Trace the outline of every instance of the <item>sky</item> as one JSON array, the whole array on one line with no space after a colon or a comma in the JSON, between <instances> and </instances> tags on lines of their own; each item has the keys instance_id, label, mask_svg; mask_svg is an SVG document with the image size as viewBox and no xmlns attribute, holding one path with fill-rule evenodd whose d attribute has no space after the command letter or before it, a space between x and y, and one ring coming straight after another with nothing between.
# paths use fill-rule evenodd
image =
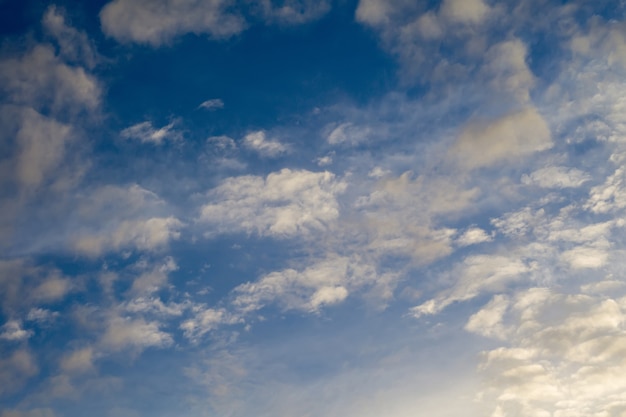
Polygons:
<instances>
[{"instance_id":1,"label":"sky","mask_svg":"<svg viewBox=\"0 0 626 417\"><path fill-rule=\"evenodd\" d=\"M0 417L380 417L625 417L626 407L626 3L622 0L93 0L0 0Z\"/></svg>"}]
</instances>

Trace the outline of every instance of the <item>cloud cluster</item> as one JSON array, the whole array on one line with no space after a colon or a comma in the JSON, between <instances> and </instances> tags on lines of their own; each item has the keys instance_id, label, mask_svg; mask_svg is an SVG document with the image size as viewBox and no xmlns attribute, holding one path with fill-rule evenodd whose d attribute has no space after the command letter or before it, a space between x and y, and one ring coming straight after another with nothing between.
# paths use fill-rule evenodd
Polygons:
<instances>
[{"instance_id":1,"label":"cloud cluster","mask_svg":"<svg viewBox=\"0 0 626 417\"><path fill-rule=\"evenodd\" d=\"M339 205L336 197L345 191L346 183L338 179L331 172L314 172L302 170L285 169L270 174L266 177L250 176L233 177L226 180L207 194L208 202L201 207L199 220L211 228L209 234L242 232L257 234L261 236L290 237L298 235L305 236L314 232L327 230L339 217Z\"/></svg>"}]
</instances>

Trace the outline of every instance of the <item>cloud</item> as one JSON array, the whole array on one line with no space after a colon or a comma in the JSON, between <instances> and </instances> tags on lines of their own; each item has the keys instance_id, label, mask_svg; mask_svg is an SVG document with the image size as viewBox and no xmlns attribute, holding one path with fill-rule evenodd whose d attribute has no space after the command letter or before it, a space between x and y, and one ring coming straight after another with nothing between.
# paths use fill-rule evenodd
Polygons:
<instances>
[{"instance_id":1,"label":"cloud","mask_svg":"<svg viewBox=\"0 0 626 417\"><path fill-rule=\"evenodd\" d=\"M30 308L48 303L57 302L61 300L75 288L71 279L65 276L57 269L44 266L38 266L28 259L0 260L0 298L4 313L13 316L18 315L23 317Z\"/></svg>"},{"instance_id":2,"label":"cloud","mask_svg":"<svg viewBox=\"0 0 626 417\"><path fill-rule=\"evenodd\" d=\"M93 364L95 353L92 347L87 347L78 349L64 355L61 360L60 367L62 371L72 374L77 374L94 371L94 364Z\"/></svg>"},{"instance_id":3,"label":"cloud","mask_svg":"<svg viewBox=\"0 0 626 417\"><path fill-rule=\"evenodd\" d=\"M424 315L437 314L452 303L471 299L485 292L496 292L503 291L511 284L526 277L532 271L533 266L514 256L494 255L473 255L467 257L460 263L456 265L451 275L453 277L458 277L450 288L443 291L435 297L411 309L411 313L418 318Z\"/></svg>"},{"instance_id":4,"label":"cloud","mask_svg":"<svg viewBox=\"0 0 626 417\"><path fill-rule=\"evenodd\" d=\"M579 187L591 179L590 175L578 169L559 166L553 166L537 170L528 175L524 175L521 180L523 184L534 185L544 188L575 188Z\"/></svg>"},{"instance_id":5,"label":"cloud","mask_svg":"<svg viewBox=\"0 0 626 417\"><path fill-rule=\"evenodd\" d=\"M195 314L193 318L186 320L180 324L180 328L183 332L185 337L196 343L207 333L218 328L220 326L227 324L234 324L244 321L237 315L229 312L222 308L215 309L211 308L206 308L202 306L197 306L193 309Z\"/></svg>"},{"instance_id":6,"label":"cloud","mask_svg":"<svg viewBox=\"0 0 626 417\"><path fill-rule=\"evenodd\" d=\"M46 117L31 109L25 109L19 112L20 126L16 136L18 147L16 158L17 178L21 185L27 188L37 188L59 168L64 158L66 148L73 138L71 126L60 123L53 119Z\"/></svg>"},{"instance_id":7,"label":"cloud","mask_svg":"<svg viewBox=\"0 0 626 417\"><path fill-rule=\"evenodd\" d=\"M462 246L467 246L485 242L493 241L493 236L488 234L482 229L475 227L473 227L466 230L456 241L457 245Z\"/></svg>"},{"instance_id":8,"label":"cloud","mask_svg":"<svg viewBox=\"0 0 626 417\"><path fill-rule=\"evenodd\" d=\"M32 336L33 332L29 330L24 330L22 327L22 323L16 320L10 320L5 323L1 328L0 339L11 341L21 341L26 340Z\"/></svg>"},{"instance_id":9,"label":"cloud","mask_svg":"<svg viewBox=\"0 0 626 417\"><path fill-rule=\"evenodd\" d=\"M127 186L106 186L94 189L88 194L80 198L77 211L79 224L72 224L71 248L84 255L95 257L108 252L129 249L152 252L161 250L167 246L169 242L179 238L183 223L175 217L167 214L167 205L155 194L135 184L131 184Z\"/></svg>"},{"instance_id":10,"label":"cloud","mask_svg":"<svg viewBox=\"0 0 626 417\"><path fill-rule=\"evenodd\" d=\"M489 6L485 4L482 0L444 0L442 3L440 12L442 16L454 23L469 24L479 25L488 17L490 10Z\"/></svg>"},{"instance_id":11,"label":"cloud","mask_svg":"<svg viewBox=\"0 0 626 417\"><path fill-rule=\"evenodd\" d=\"M231 0L210 0L206 1L192 0L186 0L182 2L173 0L114 0L104 6L100 13L102 28L105 34L121 42L132 42L150 45L156 47L170 42L175 38L190 32L197 35L206 34L215 39L227 38L243 31L246 25L244 19L237 14L229 11L232 5Z\"/></svg>"},{"instance_id":12,"label":"cloud","mask_svg":"<svg viewBox=\"0 0 626 417\"><path fill-rule=\"evenodd\" d=\"M42 19L42 25L46 32L52 36L59 45L60 51L60 56L67 60L80 63L84 65L88 68L93 68L96 64L98 58L93 46L86 34L66 24L66 17L64 11L53 5L48 7Z\"/></svg>"},{"instance_id":13,"label":"cloud","mask_svg":"<svg viewBox=\"0 0 626 417\"><path fill-rule=\"evenodd\" d=\"M276 157L282 154L288 153L291 148L287 145L282 143L277 140L267 139L265 131L257 131L248 134L244 137L243 146L258 153L262 156L267 157Z\"/></svg>"},{"instance_id":14,"label":"cloud","mask_svg":"<svg viewBox=\"0 0 626 417\"><path fill-rule=\"evenodd\" d=\"M510 113L490 122L471 122L464 128L456 142L451 149L449 154L456 164L467 169L486 167L505 162L510 162L531 154L549 149L553 146L550 130L544 118L533 108L528 108L523 110Z\"/></svg>"},{"instance_id":15,"label":"cloud","mask_svg":"<svg viewBox=\"0 0 626 417\"><path fill-rule=\"evenodd\" d=\"M289 169L285 169L269 174L266 178L255 176L245 176L229 178L207 194L209 202L201 207L199 220L212 228L211 233L233 233L237 232L254 233L264 236L287 237L298 235L306 235L316 231L326 230L339 216L339 206L336 197L345 191L346 184L338 179L330 172L314 172L303 170L294 171Z\"/></svg>"},{"instance_id":16,"label":"cloud","mask_svg":"<svg viewBox=\"0 0 626 417\"><path fill-rule=\"evenodd\" d=\"M164 258L162 263L159 263L151 267L138 265L139 270L143 270L139 276L135 278L129 291L134 295L149 295L160 290L167 282L168 274L174 271L178 270L178 266L172 257L169 256Z\"/></svg>"},{"instance_id":17,"label":"cloud","mask_svg":"<svg viewBox=\"0 0 626 417\"><path fill-rule=\"evenodd\" d=\"M301 270L287 269L270 273L253 282L249 282L236 287L233 291L234 297L232 303L233 307L242 314L248 314L275 303L285 310L301 310L311 312L319 312L322 308L343 302L350 293L388 282L390 276L382 276L378 274L375 267L359 257L346 257L332 256L309 265Z\"/></svg>"},{"instance_id":18,"label":"cloud","mask_svg":"<svg viewBox=\"0 0 626 417\"><path fill-rule=\"evenodd\" d=\"M482 372L488 385L481 395L494 405L494 416L498 413L513 416L537 415L600 416L618 415L624 404L623 394L626 381L623 376L624 364L622 357L626 345L624 307L624 298L601 298L584 294L563 294L547 288L531 288L517 292L513 297L497 296L470 319L466 328L487 337L496 337L505 341L505 345L483 352Z\"/></svg>"},{"instance_id":19,"label":"cloud","mask_svg":"<svg viewBox=\"0 0 626 417\"><path fill-rule=\"evenodd\" d=\"M366 217L363 226L370 236L368 247L379 254L391 254L408 256L423 264L427 264L450 254L453 250L453 237L457 231L442 224L447 216L453 216L465 210L479 194L479 190L473 187L466 189L454 179L443 177L415 176L410 172L406 172L397 177L384 177L369 194L358 198L355 203L355 208Z\"/></svg>"},{"instance_id":20,"label":"cloud","mask_svg":"<svg viewBox=\"0 0 626 417\"><path fill-rule=\"evenodd\" d=\"M178 141L182 139L182 134L178 131L174 129L174 122L160 128L154 128L151 122L145 121L126 128L120 132L121 137L125 139L132 139L137 140L143 143L151 143L155 145L162 145L166 140L173 141Z\"/></svg>"},{"instance_id":21,"label":"cloud","mask_svg":"<svg viewBox=\"0 0 626 417\"><path fill-rule=\"evenodd\" d=\"M5 353L0 359L0 395L6 395L17 391L21 389L27 381L39 373L39 368L34 357L29 350L23 349L19 349L9 353Z\"/></svg>"},{"instance_id":22,"label":"cloud","mask_svg":"<svg viewBox=\"0 0 626 417\"><path fill-rule=\"evenodd\" d=\"M210 111L214 110L221 109L224 107L224 103L221 99L217 98L215 99L210 99L203 102L199 105L199 108L203 108Z\"/></svg>"},{"instance_id":23,"label":"cloud","mask_svg":"<svg viewBox=\"0 0 626 417\"><path fill-rule=\"evenodd\" d=\"M356 126L349 122L341 124L333 129L328 135L327 140L329 144L334 145L345 143L350 145L354 145L367 140L371 133L371 129L363 126Z\"/></svg>"},{"instance_id":24,"label":"cloud","mask_svg":"<svg viewBox=\"0 0 626 417\"><path fill-rule=\"evenodd\" d=\"M284 0L277 2L281 5L276 5L274 1L270 0L261 0L257 6L261 8L264 19L268 22L276 22L289 25L301 24L315 20L326 14L331 8L330 2L326 0Z\"/></svg>"},{"instance_id":25,"label":"cloud","mask_svg":"<svg viewBox=\"0 0 626 417\"><path fill-rule=\"evenodd\" d=\"M52 46L45 44L38 44L22 56L0 60L0 89L4 92L6 99L17 105L33 106L35 110L51 109L57 112L69 110L73 113L81 113L87 110L95 110L100 105L102 90L98 81L81 67L68 65L56 55Z\"/></svg>"},{"instance_id":26,"label":"cloud","mask_svg":"<svg viewBox=\"0 0 626 417\"><path fill-rule=\"evenodd\" d=\"M171 346L173 342L171 335L160 330L160 323L155 321L147 322L142 318L134 319L113 315L107 318L106 329L100 340L101 346L114 352L129 349L140 352L147 348L153 347L160 348Z\"/></svg>"}]
</instances>

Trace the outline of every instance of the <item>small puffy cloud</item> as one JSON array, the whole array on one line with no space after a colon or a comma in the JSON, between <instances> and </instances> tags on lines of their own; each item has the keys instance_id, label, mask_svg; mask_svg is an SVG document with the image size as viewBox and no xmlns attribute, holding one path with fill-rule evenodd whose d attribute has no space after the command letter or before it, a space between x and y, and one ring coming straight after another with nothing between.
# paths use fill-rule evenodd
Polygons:
<instances>
[{"instance_id":1,"label":"small puffy cloud","mask_svg":"<svg viewBox=\"0 0 626 417\"><path fill-rule=\"evenodd\" d=\"M356 21L373 26L377 26L389 22L389 16L393 11L394 7L391 2L383 0L360 0L355 13Z\"/></svg>"},{"instance_id":2,"label":"small puffy cloud","mask_svg":"<svg viewBox=\"0 0 626 417\"><path fill-rule=\"evenodd\" d=\"M199 105L199 108L202 108L211 111L220 109L224 107L224 103L222 99L217 98L215 99L210 99L203 102Z\"/></svg>"},{"instance_id":3,"label":"small puffy cloud","mask_svg":"<svg viewBox=\"0 0 626 417\"><path fill-rule=\"evenodd\" d=\"M0 329L0 339L11 341L22 341L27 339L32 336L33 332L29 330L23 330L21 321L14 320L10 320L3 325Z\"/></svg>"},{"instance_id":4,"label":"small puffy cloud","mask_svg":"<svg viewBox=\"0 0 626 417\"><path fill-rule=\"evenodd\" d=\"M626 169L619 167L613 174L609 176L603 184L596 186L591 189L590 195L584 207L594 213L609 213L626 208Z\"/></svg>"},{"instance_id":5,"label":"small puffy cloud","mask_svg":"<svg viewBox=\"0 0 626 417\"><path fill-rule=\"evenodd\" d=\"M483 0L444 0L441 6L440 14L453 23L472 24L480 24L486 19L490 11L489 5L488 7Z\"/></svg>"},{"instance_id":6,"label":"small puffy cloud","mask_svg":"<svg viewBox=\"0 0 626 417\"><path fill-rule=\"evenodd\" d=\"M114 0L104 6L100 13L102 28L105 34L112 37L121 42L131 42L151 45L155 47L168 43L176 37L189 33L199 34L207 34L213 38L226 38L239 33L245 29L245 22L243 18L229 10L231 6L231 0L211 0L207 1L189 0L180 1L176 0Z\"/></svg>"},{"instance_id":7,"label":"small puffy cloud","mask_svg":"<svg viewBox=\"0 0 626 417\"><path fill-rule=\"evenodd\" d=\"M155 321L147 322L142 318L135 319L114 315L108 318L105 332L102 336L100 342L103 347L115 351L129 349L137 351L142 351L147 348L152 347L162 348L172 345L173 341L171 336L160 329L160 323Z\"/></svg>"},{"instance_id":8,"label":"small puffy cloud","mask_svg":"<svg viewBox=\"0 0 626 417\"><path fill-rule=\"evenodd\" d=\"M258 153L262 156L269 157L276 157L282 154L288 153L290 150L289 146L274 139L268 139L264 131L258 131L247 134L244 138L243 146Z\"/></svg>"},{"instance_id":9,"label":"small puffy cloud","mask_svg":"<svg viewBox=\"0 0 626 417\"><path fill-rule=\"evenodd\" d=\"M155 128L150 121L145 121L129 127L121 131L121 138L137 140L143 143L151 143L155 145L162 145L166 140L175 141L182 139L182 136L180 132L174 129L174 122L160 128Z\"/></svg>"},{"instance_id":10,"label":"small puffy cloud","mask_svg":"<svg viewBox=\"0 0 626 417\"><path fill-rule=\"evenodd\" d=\"M161 289L167 282L169 273L178 270L178 266L172 257L167 256L161 263L146 268L134 281L129 292L134 295L149 295Z\"/></svg>"},{"instance_id":11,"label":"small puffy cloud","mask_svg":"<svg viewBox=\"0 0 626 417\"><path fill-rule=\"evenodd\" d=\"M521 179L522 183L529 185L535 185L544 188L575 188L580 186L591 179L590 175L584 172L574 168L570 168L559 166L555 166L551 167L548 167L537 170L528 175L524 175Z\"/></svg>"},{"instance_id":12,"label":"small puffy cloud","mask_svg":"<svg viewBox=\"0 0 626 417\"><path fill-rule=\"evenodd\" d=\"M472 122L464 128L456 142L451 149L449 154L458 165L464 168L471 169L486 167L509 161L513 161L540 151L547 150L553 146L550 130L545 120L534 108L528 108L523 110L510 113L490 122Z\"/></svg>"},{"instance_id":13,"label":"small puffy cloud","mask_svg":"<svg viewBox=\"0 0 626 417\"><path fill-rule=\"evenodd\" d=\"M489 235L482 229L475 227L473 227L466 230L456 241L457 245L462 246L467 246L485 242L493 241L493 236Z\"/></svg>"},{"instance_id":14,"label":"small puffy cloud","mask_svg":"<svg viewBox=\"0 0 626 417\"><path fill-rule=\"evenodd\" d=\"M54 320L59 316L59 312L54 312L46 309L40 308L32 308L28 313L25 320L35 322L40 324L52 322Z\"/></svg>"},{"instance_id":15,"label":"small puffy cloud","mask_svg":"<svg viewBox=\"0 0 626 417\"><path fill-rule=\"evenodd\" d=\"M233 324L243 321L237 314L233 314L222 308L217 309L209 308L204 308L198 305L195 309L195 314L193 318L186 320L180 325L180 329L183 330L184 336L194 342L197 342L202 336L224 324Z\"/></svg>"},{"instance_id":16,"label":"small puffy cloud","mask_svg":"<svg viewBox=\"0 0 626 417\"><path fill-rule=\"evenodd\" d=\"M338 195L344 192L346 185L329 172L293 171L286 168L281 171L269 174L266 178L255 176L245 176L229 178L208 193L209 203L201 206L200 221L215 230L211 233L230 233L237 232L256 233L263 236L289 237L300 234L305 235L317 230L324 230L339 217L339 205L336 199Z\"/></svg>"},{"instance_id":17,"label":"small puffy cloud","mask_svg":"<svg viewBox=\"0 0 626 417\"><path fill-rule=\"evenodd\" d=\"M42 304L60 301L74 288L71 279L65 276L58 270L44 266L34 265L31 260L22 259L0 260L0 303L4 312L10 316L17 315L26 315L29 310L36 309ZM41 313L33 312L34 319Z\"/></svg>"}]
</instances>

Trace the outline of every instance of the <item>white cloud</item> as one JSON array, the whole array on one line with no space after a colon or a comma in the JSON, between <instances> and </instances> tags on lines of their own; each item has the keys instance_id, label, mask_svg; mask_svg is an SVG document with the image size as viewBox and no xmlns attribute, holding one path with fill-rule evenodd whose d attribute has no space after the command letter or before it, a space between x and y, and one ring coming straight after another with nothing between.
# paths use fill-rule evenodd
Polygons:
<instances>
[{"instance_id":1,"label":"white cloud","mask_svg":"<svg viewBox=\"0 0 626 417\"><path fill-rule=\"evenodd\" d=\"M605 183L594 187L591 190L589 198L585 205L587 209L594 213L608 213L617 211L626 207L626 186L625 182L626 176L626 170L620 167L615 170L615 172L606 179Z\"/></svg>"},{"instance_id":2,"label":"white cloud","mask_svg":"<svg viewBox=\"0 0 626 417\"><path fill-rule=\"evenodd\" d=\"M289 146L274 139L267 139L265 131L257 131L248 134L244 137L243 146L258 153L263 156L268 157L276 157L282 154L288 153L290 150Z\"/></svg>"},{"instance_id":3,"label":"white cloud","mask_svg":"<svg viewBox=\"0 0 626 417\"><path fill-rule=\"evenodd\" d=\"M487 17L491 9L481 0L444 0L441 6L440 14L454 23L473 24L481 24Z\"/></svg>"},{"instance_id":4,"label":"white cloud","mask_svg":"<svg viewBox=\"0 0 626 417\"><path fill-rule=\"evenodd\" d=\"M24 187L35 188L43 184L44 180L48 179L54 171L59 168L65 154L65 149L72 138L71 126L61 123L42 115L31 109L26 109L20 112L20 127L16 136L19 149L16 157L17 165L17 179Z\"/></svg>"},{"instance_id":5,"label":"white cloud","mask_svg":"<svg viewBox=\"0 0 626 417\"><path fill-rule=\"evenodd\" d=\"M151 122L146 121L134 125L122 130L120 134L122 138L138 140L143 143L151 143L155 145L162 145L166 140L173 141L177 141L182 139L182 136L180 132L174 129L175 122L173 122L160 128L154 128Z\"/></svg>"},{"instance_id":6,"label":"white cloud","mask_svg":"<svg viewBox=\"0 0 626 417\"><path fill-rule=\"evenodd\" d=\"M272 173L265 178L254 176L245 176L229 178L208 193L209 203L201 207L200 221L211 226L215 233L231 233L236 232L257 233L263 236L287 237L297 235L305 235L318 230L324 230L339 217L339 204L335 198L345 190L347 184L336 179L332 173L328 172L293 171L288 169L284 169L278 172Z\"/></svg>"},{"instance_id":7,"label":"white cloud","mask_svg":"<svg viewBox=\"0 0 626 417\"><path fill-rule=\"evenodd\" d=\"M533 108L528 108L523 110L510 113L490 122L472 122L465 127L449 153L454 162L465 168L471 169L485 167L507 162L511 162L540 151L550 149L553 145L549 128L543 117Z\"/></svg>"},{"instance_id":8,"label":"white cloud","mask_svg":"<svg viewBox=\"0 0 626 417\"><path fill-rule=\"evenodd\" d=\"M244 315L261 309L267 305L276 304L286 310L294 309L312 312L318 312L323 307L340 303L346 299L350 293L381 284L387 285L390 277L379 275L375 267L359 257L350 258L334 256L314 263L301 270L289 269L273 272L262 277L258 281L242 284L234 289L232 305Z\"/></svg>"},{"instance_id":9,"label":"white cloud","mask_svg":"<svg viewBox=\"0 0 626 417\"><path fill-rule=\"evenodd\" d=\"M482 229L476 227L472 227L467 229L456 241L456 244L460 246L467 246L485 242L493 241L493 236L488 234Z\"/></svg>"},{"instance_id":10,"label":"white cloud","mask_svg":"<svg viewBox=\"0 0 626 417\"><path fill-rule=\"evenodd\" d=\"M221 109L224 107L224 103L222 99L217 98L215 99L210 99L203 102L199 105L199 108L203 108L210 111L215 110Z\"/></svg>"},{"instance_id":11,"label":"white cloud","mask_svg":"<svg viewBox=\"0 0 626 417\"><path fill-rule=\"evenodd\" d=\"M31 321L42 324L51 322L56 319L59 315L59 313L55 311L55 312L46 309L40 308L31 308L27 315L26 320Z\"/></svg>"},{"instance_id":12,"label":"white cloud","mask_svg":"<svg viewBox=\"0 0 626 417\"><path fill-rule=\"evenodd\" d=\"M99 256L105 252L114 251L118 251L122 249L133 248L142 251L154 251L162 249L172 240L178 239L180 235L179 229L182 227L182 222L171 216L169 217L155 217L147 219L133 220L128 220L120 222L113 230L105 230L98 234L91 234L79 236L75 239L73 248L80 253L90 256Z\"/></svg>"},{"instance_id":13,"label":"white cloud","mask_svg":"<svg viewBox=\"0 0 626 417\"><path fill-rule=\"evenodd\" d=\"M217 309L209 308L203 308L203 306L196 306L194 309L194 317L183 322L180 326L184 333L183 335L195 343L197 343L202 336L224 324L233 324L241 322L242 320L238 315L233 314L222 308Z\"/></svg>"},{"instance_id":14,"label":"white cloud","mask_svg":"<svg viewBox=\"0 0 626 417\"><path fill-rule=\"evenodd\" d=\"M60 363L60 368L65 372L72 374L89 372L94 370L94 365L95 353L92 347L89 346L75 350L63 356Z\"/></svg>"},{"instance_id":15,"label":"white cloud","mask_svg":"<svg viewBox=\"0 0 626 417\"><path fill-rule=\"evenodd\" d=\"M101 98L101 87L96 79L81 67L67 65L56 55L51 45L38 44L31 50L19 57L0 60L0 85L7 97L13 104L32 106L36 109L51 108L56 111L69 110L75 113L80 113L86 110L94 110L99 106Z\"/></svg>"},{"instance_id":16,"label":"white cloud","mask_svg":"<svg viewBox=\"0 0 626 417\"><path fill-rule=\"evenodd\" d=\"M120 351L128 348L140 352L147 348L152 347L162 348L167 347L173 344L173 340L171 336L160 329L161 324L155 321L147 322L142 318L133 319L114 315L107 319L106 329L100 341L101 345L105 348L114 351Z\"/></svg>"},{"instance_id":17,"label":"white cloud","mask_svg":"<svg viewBox=\"0 0 626 417\"><path fill-rule=\"evenodd\" d=\"M528 52L528 48L519 38L498 43L492 46L487 52L486 57L486 61L484 70L491 85L497 91L502 91L510 93L521 103L526 103L530 101L530 89L534 86L535 78L526 62Z\"/></svg>"},{"instance_id":18,"label":"white cloud","mask_svg":"<svg viewBox=\"0 0 626 417\"><path fill-rule=\"evenodd\" d=\"M99 256L106 252L133 249L144 251L157 251L166 247L170 241L180 238L180 230L184 225L179 219L167 214L167 205L155 194L135 184L124 186L107 186L95 189L80 199L77 210L79 223L72 226L71 247L80 253L90 256Z\"/></svg>"},{"instance_id":19,"label":"white cloud","mask_svg":"<svg viewBox=\"0 0 626 417\"><path fill-rule=\"evenodd\" d=\"M484 352L482 369L487 387L481 395L485 401L489 401L499 413L509 416L546 415L579 417L588 416L613 416L612 412L621 409L616 405L624 403L623 393L626 386L623 356L626 346L624 300L578 294L563 294L547 288L532 288L519 292L508 300L501 296L497 296L468 322L466 329L487 336L505 340L505 345ZM481 322L480 317L492 318Z\"/></svg>"},{"instance_id":20,"label":"white cloud","mask_svg":"<svg viewBox=\"0 0 626 417\"><path fill-rule=\"evenodd\" d=\"M23 330L21 321L13 320L8 320L1 328L0 339L11 341L22 341L27 339L32 336L33 332L29 330Z\"/></svg>"},{"instance_id":21,"label":"white cloud","mask_svg":"<svg viewBox=\"0 0 626 417\"><path fill-rule=\"evenodd\" d=\"M178 266L172 257L169 256L164 258L163 262L154 265L150 267L138 267L147 270L142 271L140 275L133 281L130 291L133 295L149 295L160 290L167 282L169 273L178 270Z\"/></svg>"},{"instance_id":22,"label":"white cloud","mask_svg":"<svg viewBox=\"0 0 626 417\"><path fill-rule=\"evenodd\" d=\"M48 34L54 37L60 48L60 55L65 59L83 64L88 68L93 68L97 60L97 55L91 43L86 34L66 24L66 20L64 12L52 4L47 10L42 19L42 25Z\"/></svg>"},{"instance_id":23,"label":"white cloud","mask_svg":"<svg viewBox=\"0 0 626 417\"><path fill-rule=\"evenodd\" d=\"M496 292L503 291L511 284L522 279L535 267L512 255L508 256L498 255L473 255L466 258L454 267L450 275L455 282L449 289L445 289L435 297L411 309L411 313L416 317L438 313L451 304L456 302L469 300L485 292Z\"/></svg>"},{"instance_id":24,"label":"white cloud","mask_svg":"<svg viewBox=\"0 0 626 417\"><path fill-rule=\"evenodd\" d=\"M420 262L425 264L448 255L452 252L453 239L456 230L440 225L442 220L466 209L478 195L478 188L464 189L462 184L450 178L420 176L414 179L412 172L407 172L398 177L387 177L382 179L370 194L357 199L355 205L365 216L364 229L372 235L368 247L378 253L394 253L412 257Z\"/></svg>"},{"instance_id":25,"label":"white cloud","mask_svg":"<svg viewBox=\"0 0 626 417\"><path fill-rule=\"evenodd\" d=\"M12 393L22 388L28 380L39 373L39 368L34 357L29 350L20 349L9 353L5 353L0 359L0 395L4 395L8 393Z\"/></svg>"},{"instance_id":26,"label":"white cloud","mask_svg":"<svg viewBox=\"0 0 626 417\"><path fill-rule=\"evenodd\" d=\"M591 179L590 175L578 169L559 166L553 166L540 169L533 172L529 175L524 175L521 180L523 184L532 185L536 185L543 188L575 188L580 186Z\"/></svg>"},{"instance_id":27,"label":"white cloud","mask_svg":"<svg viewBox=\"0 0 626 417\"><path fill-rule=\"evenodd\" d=\"M333 129L327 136L327 140L329 144L334 145L345 143L352 145L367 141L371 133L371 129L365 126L358 126L348 122L341 124Z\"/></svg>"},{"instance_id":28,"label":"white cloud","mask_svg":"<svg viewBox=\"0 0 626 417\"><path fill-rule=\"evenodd\" d=\"M100 13L100 19L104 33L121 42L133 42L158 46L168 43L176 37L187 33L202 34L207 34L217 39L230 37L244 30L245 24L243 18L227 10L232 6L231 0L210 0L206 1L192 0L179 1L175 0L114 0L103 7Z\"/></svg>"}]
</instances>

